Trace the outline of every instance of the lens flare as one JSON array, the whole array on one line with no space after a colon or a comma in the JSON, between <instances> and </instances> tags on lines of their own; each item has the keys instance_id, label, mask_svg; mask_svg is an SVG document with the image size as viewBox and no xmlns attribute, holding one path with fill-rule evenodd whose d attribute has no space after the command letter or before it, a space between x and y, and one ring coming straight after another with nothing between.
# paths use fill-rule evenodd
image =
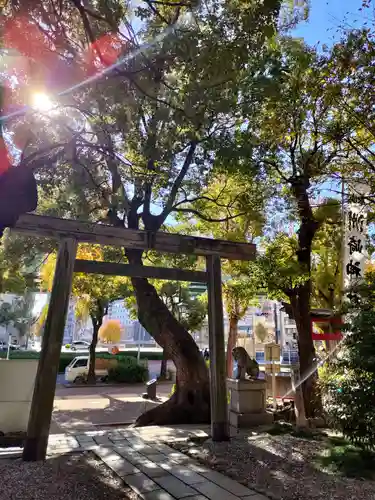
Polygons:
<instances>
[{"instance_id":1,"label":"lens flare","mask_svg":"<svg viewBox=\"0 0 375 500\"><path fill-rule=\"evenodd\" d=\"M44 112L50 111L54 106L53 102L50 97L46 94L42 92L37 92L32 95L31 102L31 107L37 111Z\"/></svg>"}]
</instances>

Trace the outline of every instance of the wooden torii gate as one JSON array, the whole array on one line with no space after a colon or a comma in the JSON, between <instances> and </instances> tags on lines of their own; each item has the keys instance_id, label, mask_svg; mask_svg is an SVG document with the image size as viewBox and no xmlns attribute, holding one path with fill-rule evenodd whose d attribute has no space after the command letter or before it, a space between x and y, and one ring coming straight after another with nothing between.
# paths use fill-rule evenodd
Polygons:
<instances>
[{"instance_id":1,"label":"wooden torii gate","mask_svg":"<svg viewBox=\"0 0 375 500\"><path fill-rule=\"evenodd\" d=\"M208 313L210 360L211 425L212 438L215 442L229 440L229 432L227 402L223 312L221 281L221 258L237 260L251 260L255 258L256 245L158 232L153 232L120 228L99 224L27 214L20 217L13 230L30 235L49 237L59 240L59 247L53 283L35 384L23 456L24 460L32 461L45 459L52 413L58 367L72 283L73 273L79 272L208 283ZM76 260L77 245L82 242L123 247L130 249L153 250L166 253L202 255L206 257L206 271L198 271L81 260ZM44 405L37 405L42 399Z\"/></svg>"}]
</instances>

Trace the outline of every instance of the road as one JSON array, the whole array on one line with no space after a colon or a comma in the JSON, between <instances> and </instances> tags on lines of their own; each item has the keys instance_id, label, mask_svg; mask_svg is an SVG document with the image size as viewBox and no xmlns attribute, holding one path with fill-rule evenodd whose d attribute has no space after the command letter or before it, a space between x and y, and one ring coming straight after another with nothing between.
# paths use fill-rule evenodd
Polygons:
<instances>
[{"instance_id":1,"label":"road","mask_svg":"<svg viewBox=\"0 0 375 500\"><path fill-rule=\"evenodd\" d=\"M142 395L145 391L145 384L139 384L115 387L111 386L87 387L83 386L75 387L69 387L59 386L56 391L54 405L53 420L51 426L51 433L59 433L97 429L99 427L117 424L130 424L143 412L156 406L167 399L172 389L172 383L162 383L157 385L157 394L158 400L154 402L143 399Z\"/></svg>"},{"instance_id":2,"label":"road","mask_svg":"<svg viewBox=\"0 0 375 500\"><path fill-rule=\"evenodd\" d=\"M138 351L138 347L136 345L130 347L129 344L125 345L117 344L109 344L105 345L98 345L96 348L96 352L110 352L113 347L117 347L120 350L136 352ZM149 347L140 347L140 352L146 352L161 353L163 348L158 347L151 346ZM79 349L72 351L72 348L66 348L64 344L61 349L62 352L72 352L82 354L88 353L88 349Z\"/></svg>"},{"instance_id":3,"label":"road","mask_svg":"<svg viewBox=\"0 0 375 500\"><path fill-rule=\"evenodd\" d=\"M51 433L59 433L83 430L92 430L100 426L106 426L116 424L131 424L142 413L166 400L171 392L173 383L160 383L157 387L158 401L154 402L143 399L142 395L145 391L145 384L138 384L126 386L102 386L94 387L80 386L64 387L64 374L59 374L57 380L57 387L55 395L53 418L51 426ZM149 379L155 378L159 375L161 361L148 361ZM169 361L167 367L175 372L174 362Z\"/></svg>"}]
</instances>

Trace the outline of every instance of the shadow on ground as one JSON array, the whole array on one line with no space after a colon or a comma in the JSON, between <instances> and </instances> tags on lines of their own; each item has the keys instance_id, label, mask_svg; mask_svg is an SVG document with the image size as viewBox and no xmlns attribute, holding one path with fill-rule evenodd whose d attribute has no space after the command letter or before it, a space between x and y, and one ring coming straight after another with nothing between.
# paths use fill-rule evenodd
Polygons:
<instances>
[{"instance_id":1,"label":"shadow on ground","mask_svg":"<svg viewBox=\"0 0 375 500\"><path fill-rule=\"evenodd\" d=\"M115 398L109 395L103 394L92 400L87 399L76 401L70 399L66 401L62 399L55 402L53 417L50 433L53 434L64 432L76 432L88 430L92 430L98 427L108 426L116 424L132 424L140 414L158 405L165 399L156 401L145 400L138 396L123 397L119 396Z\"/></svg>"},{"instance_id":2,"label":"shadow on ground","mask_svg":"<svg viewBox=\"0 0 375 500\"><path fill-rule=\"evenodd\" d=\"M113 500L134 500L135 496L128 487L107 468L103 463L92 454L90 452L71 455L62 455L53 457L41 462L24 462L20 459L0 460L0 474L2 478L2 486L0 490L0 500L18 499L27 500L62 500L77 499L94 500L107 498Z\"/></svg>"},{"instance_id":3,"label":"shadow on ground","mask_svg":"<svg viewBox=\"0 0 375 500\"><path fill-rule=\"evenodd\" d=\"M264 493L272 494L274 498L282 500L294 500L298 499L311 500L331 499L340 500L359 498L363 500L373 500L375 496L375 482L355 479L333 474L319 468L314 459L325 450L326 442L293 437L289 435L277 436L262 435L256 438L249 438L249 434L242 433L228 443L214 443L209 440L203 443L191 443L189 447L185 444L176 443L172 446L184 452L189 452L192 456L248 486Z\"/></svg>"}]
</instances>

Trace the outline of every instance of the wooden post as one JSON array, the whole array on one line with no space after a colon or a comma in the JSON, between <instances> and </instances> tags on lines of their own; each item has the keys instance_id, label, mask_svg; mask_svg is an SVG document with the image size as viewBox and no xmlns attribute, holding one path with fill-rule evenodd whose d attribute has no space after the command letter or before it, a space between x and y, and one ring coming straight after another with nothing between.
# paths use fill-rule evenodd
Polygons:
<instances>
[{"instance_id":1,"label":"wooden post","mask_svg":"<svg viewBox=\"0 0 375 500\"><path fill-rule=\"evenodd\" d=\"M304 429L308 425L305 413L305 409L303 396L301 384L300 379L300 373L299 366L293 368L291 372L292 381L292 388L294 392L294 402L296 421L296 426Z\"/></svg>"},{"instance_id":2,"label":"wooden post","mask_svg":"<svg viewBox=\"0 0 375 500\"><path fill-rule=\"evenodd\" d=\"M277 408L277 392L276 373L276 365L274 361L274 360L271 361L272 365L272 386L273 404L273 408L276 412Z\"/></svg>"},{"instance_id":3,"label":"wooden post","mask_svg":"<svg viewBox=\"0 0 375 500\"><path fill-rule=\"evenodd\" d=\"M57 259L53 283L45 326L42 345L36 378L28 425L27 436L23 453L23 460L28 461L45 460L50 426L51 421L58 369L66 317L70 296L74 265L77 248L77 241L73 238L67 238L61 241Z\"/></svg>"},{"instance_id":4,"label":"wooden post","mask_svg":"<svg viewBox=\"0 0 375 500\"><path fill-rule=\"evenodd\" d=\"M216 255L211 255L206 257L206 262L208 277L208 313L209 335L210 363L210 383L211 405L211 431L213 441L225 441L229 440L228 410L226 380L226 367L224 337L223 304L222 298L221 267L220 256Z\"/></svg>"}]
</instances>

